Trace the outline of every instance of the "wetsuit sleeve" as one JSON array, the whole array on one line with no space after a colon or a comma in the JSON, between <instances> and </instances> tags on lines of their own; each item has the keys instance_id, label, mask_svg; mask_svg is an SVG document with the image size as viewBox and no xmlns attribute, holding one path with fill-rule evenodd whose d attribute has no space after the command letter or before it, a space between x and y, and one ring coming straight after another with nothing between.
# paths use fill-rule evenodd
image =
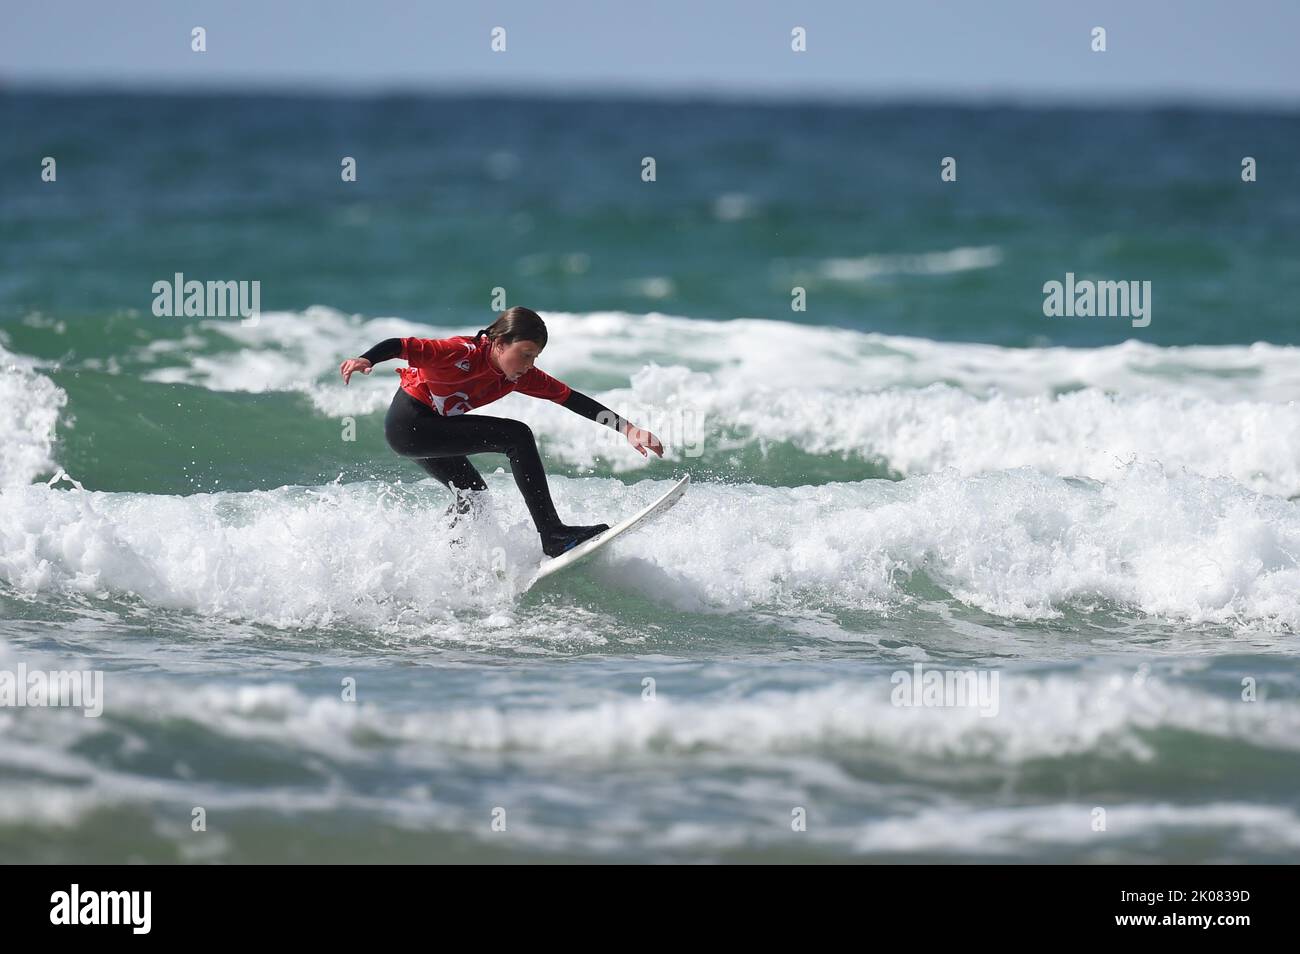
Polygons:
<instances>
[{"instance_id":1,"label":"wetsuit sleeve","mask_svg":"<svg viewBox=\"0 0 1300 954\"><path fill-rule=\"evenodd\" d=\"M402 343L400 338L389 338L379 343L360 356L363 359L367 360L373 365L399 357L402 353Z\"/></svg>"},{"instance_id":2,"label":"wetsuit sleeve","mask_svg":"<svg viewBox=\"0 0 1300 954\"><path fill-rule=\"evenodd\" d=\"M625 426L631 425L630 421L622 417L599 402L580 392L570 389L569 397L561 402L563 406L587 418L610 427L622 434Z\"/></svg>"},{"instance_id":3,"label":"wetsuit sleeve","mask_svg":"<svg viewBox=\"0 0 1300 954\"><path fill-rule=\"evenodd\" d=\"M453 358L466 356L470 353L464 344L454 339L429 339L410 337L398 339L401 345L400 355L414 368L431 368Z\"/></svg>"}]
</instances>

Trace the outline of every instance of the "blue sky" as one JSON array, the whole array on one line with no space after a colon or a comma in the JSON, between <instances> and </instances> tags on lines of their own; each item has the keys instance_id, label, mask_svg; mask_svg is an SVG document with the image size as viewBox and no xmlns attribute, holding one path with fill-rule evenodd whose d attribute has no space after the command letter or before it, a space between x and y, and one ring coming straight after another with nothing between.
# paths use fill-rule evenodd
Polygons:
<instances>
[{"instance_id":1,"label":"blue sky","mask_svg":"<svg viewBox=\"0 0 1300 954\"><path fill-rule=\"evenodd\" d=\"M601 92L616 91L748 95L920 96L947 99L1006 97L1033 100L1166 100L1300 103L1300 0L804 0L800 3L765 0L524 0L520 2L440 2L433 0L7 0L0 37L0 83L118 86L164 89L203 87L371 90L509 89ZM790 51L790 30L797 25L808 29L808 52ZM506 28L508 49L502 54L489 50L490 29ZM1092 27L1107 28L1108 52L1089 50ZM208 52L190 51L190 29L206 28Z\"/></svg>"}]
</instances>

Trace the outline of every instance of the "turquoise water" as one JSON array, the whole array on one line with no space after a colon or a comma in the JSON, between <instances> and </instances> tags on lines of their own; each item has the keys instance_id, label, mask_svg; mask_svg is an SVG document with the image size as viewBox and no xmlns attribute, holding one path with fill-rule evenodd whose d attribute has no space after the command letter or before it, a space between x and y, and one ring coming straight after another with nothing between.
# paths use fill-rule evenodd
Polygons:
<instances>
[{"instance_id":1,"label":"turquoise water","mask_svg":"<svg viewBox=\"0 0 1300 954\"><path fill-rule=\"evenodd\" d=\"M153 97L8 92L0 97L0 438L0 669L102 669L105 711L0 706L0 857L10 861L524 860L1295 861L1300 843L1300 672L1293 643L1300 618L1300 353L1296 317L1300 202L1285 175L1299 138L1295 115L1242 112L764 105L610 99ZM655 431L668 453L648 463L612 433L558 407L513 394L485 412L525 419L538 435L561 515L575 523L614 522L691 473L692 490L670 515L535 591L521 592L542 554L502 456L479 457L493 501L462 545L440 521L448 493L386 450L380 423L397 381L390 368L343 389L336 365L386 336L467 334L487 323L493 288L545 315L552 338L538 365ZM1066 276L1152 282L1152 320L1044 317L1042 285ZM154 317L152 284L174 276L261 282L261 320ZM915 666L998 676L996 706L896 705L895 684ZM1258 159L1259 182L1240 181L1244 155ZM944 155L958 158L957 182L938 179ZM341 157L357 158L358 181L340 181ZM57 158L57 182L39 180L45 155ZM656 157L657 181L641 181L642 157Z\"/></svg>"}]
</instances>

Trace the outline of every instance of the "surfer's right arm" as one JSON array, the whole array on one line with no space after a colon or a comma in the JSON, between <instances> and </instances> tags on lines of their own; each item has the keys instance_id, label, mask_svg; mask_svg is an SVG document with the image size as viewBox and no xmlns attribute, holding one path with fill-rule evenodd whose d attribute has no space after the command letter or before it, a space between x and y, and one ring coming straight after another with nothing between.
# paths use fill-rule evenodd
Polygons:
<instances>
[{"instance_id":1,"label":"surfer's right arm","mask_svg":"<svg viewBox=\"0 0 1300 954\"><path fill-rule=\"evenodd\" d=\"M436 339L409 337L385 339L357 358L349 359L339 367L346 384L352 373L359 372L368 374L376 363L402 357L413 368L436 368L459 357L463 358L472 347L459 338Z\"/></svg>"},{"instance_id":2,"label":"surfer's right arm","mask_svg":"<svg viewBox=\"0 0 1300 954\"><path fill-rule=\"evenodd\" d=\"M365 374L370 374L373 367L377 363L402 356L403 350L402 338L389 338L379 343L357 358L347 359L341 364L340 369L345 385L349 383L350 377L353 373L359 372Z\"/></svg>"}]
</instances>

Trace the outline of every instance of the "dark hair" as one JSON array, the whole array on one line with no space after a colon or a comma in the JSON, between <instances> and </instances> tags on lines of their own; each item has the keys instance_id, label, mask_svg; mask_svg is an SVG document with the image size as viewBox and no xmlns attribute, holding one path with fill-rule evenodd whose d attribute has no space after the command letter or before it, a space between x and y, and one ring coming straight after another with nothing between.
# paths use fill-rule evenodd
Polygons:
<instances>
[{"instance_id":1,"label":"dark hair","mask_svg":"<svg viewBox=\"0 0 1300 954\"><path fill-rule=\"evenodd\" d=\"M488 336L491 342L499 341L505 346L517 341L531 341L537 343L540 349L545 347L548 337L545 325L541 317L535 312L525 307L515 306L501 313L493 323L475 334L475 340L484 335Z\"/></svg>"}]
</instances>

